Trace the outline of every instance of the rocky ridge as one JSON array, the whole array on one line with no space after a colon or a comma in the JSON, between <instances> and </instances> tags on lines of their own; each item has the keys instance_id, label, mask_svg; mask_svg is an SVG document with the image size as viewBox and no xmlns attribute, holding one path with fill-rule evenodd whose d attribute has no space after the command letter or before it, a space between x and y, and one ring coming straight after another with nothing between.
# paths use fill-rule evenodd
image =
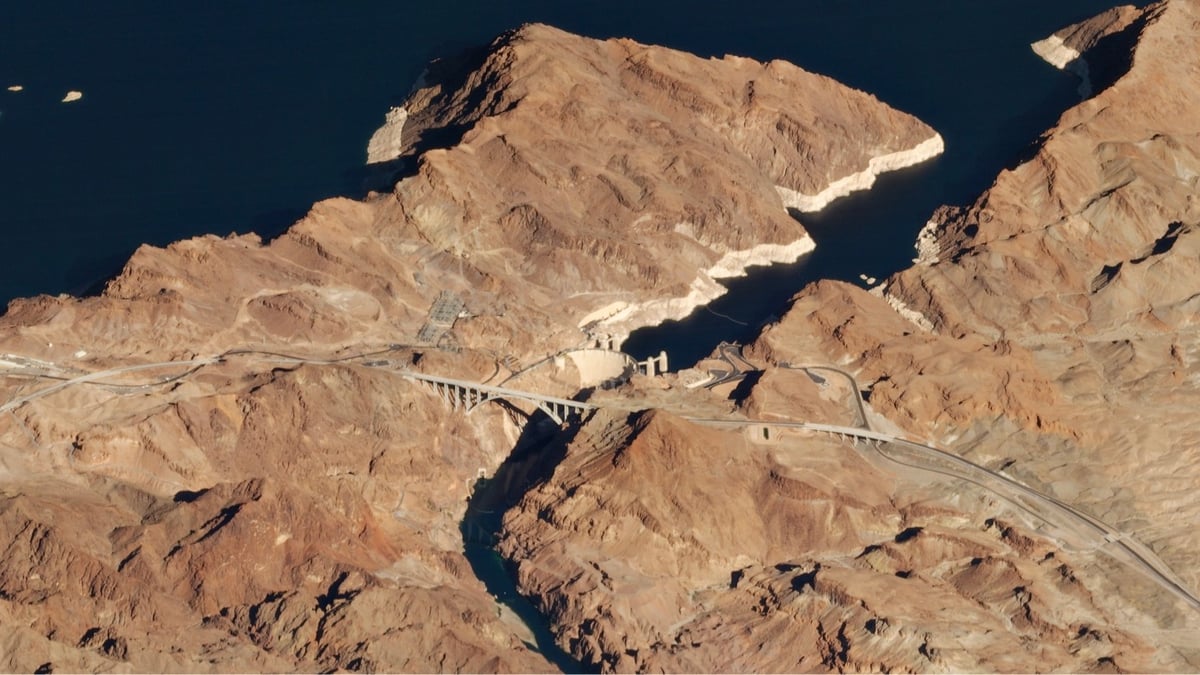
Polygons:
<instances>
[{"instance_id":1,"label":"rocky ridge","mask_svg":"<svg viewBox=\"0 0 1200 675\"><path fill-rule=\"evenodd\" d=\"M1053 466L1068 458L1079 463L1063 493L1103 515L1140 527L1194 588L1200 581L1194 562L1200 545L1190 525L1198 505L1182 496L1195 481L1195 431L1191 416L1179 414L1197 403L1195 344L1198 274L1195 263L1200 207L1196 199L1200 167L1200 123L1194 110L1200 101L1200 57L1192 48L1200 7L1192 1L1154 4L1144 10L1131 68L1109 88L1064 114L1058 126L1044 137L1035 158L999 176L994 186L967 209L948 209L936 215L937 257L891 279L886 292L925 318L934 329L925 339L971 337L997 351L1022 355L1009 366L1009 383L1034 374L1045 382L1038 386L1056 405L1037 405L1037 415L1008 415L1020 429L1053 428L1064 441L1053 453L980 438L980 455L1004 452L1036 475L1053 476ZM945 434L918 401L904 414L901 392L890 396L896 419L919 420L922 434ZM994 399L1006 386L979 388L977 396ZM955 422L962 429L974 421L971 415Z\"/></svg>"},{"instance_id":2,"label":"rocky ridge","mask_svg":"<svg viewBox=\"0 0 1200 675\"><path fill-rule=\"evenodd\" d=\"M1090 97L1096 90L1105 88L1112 83L1111 77L1117 76L1126 69L1128 64L1122 64L1130 56L1136 36L1151 14L1129 5L1114 8L1089 19L1065 28L1044 39L1030 44L1033 51L1056 68L1070 71L1080 78L1079 92L1082 98ZM1100 82L1093 82L1092 63L1097 66L1097 72L1101 77Z\"/></svg>"},{"instance_id":3,"label":"rocky ridge","mask_svg":"<svg viewBox=\"0 0 1200 675\"><path fill-rule=\"evenodd\" d=\"M915 118L886 107L870 96L778 60L765 64L738 57L702 60L682 53L623 40L602 42L575 38L546 26L529 26L495 41L480 62L434 64L402 108L377 135L402 138L398 156L373 155L374 162L420 158L415 175L395 185L397 216L420 239L453 252L469 251L470 264L500 283L546 286L568 276L576 292L596 293L609 301L579 319L616 335L669 318L680 318L724 291L713 279L740 275L747 265L794 260L812 248L812 240L778 203L814 211L838 195L869 186L876 174L914 164L942 152L941 136Z\"/></svg>"}]
</instances>

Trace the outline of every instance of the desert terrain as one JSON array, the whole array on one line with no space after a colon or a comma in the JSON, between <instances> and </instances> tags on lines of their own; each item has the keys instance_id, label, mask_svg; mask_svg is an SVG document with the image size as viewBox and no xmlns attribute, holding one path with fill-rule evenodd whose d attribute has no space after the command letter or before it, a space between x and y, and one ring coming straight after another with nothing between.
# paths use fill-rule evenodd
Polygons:
<instances>
[{"instance_id":1,"label":"desert terrain","mask_svg":"<svg viewBox=\"0 0 1200 675\"><path fill-rule=\"evenodd\" d=\"M787 312L746 344L724 346L691 369L624 357L618 346L634 329L687 315L752 265L792 261L813 249L804 215L942 151L937 130L865 93L780 61L699 57L625 40L594 41L541 25L524 26L477 50L436 61L369 142L369 160L393 189L321 202L279 238L209 236L138 250L99 297L40 296L11 302L0 323L0 669L16 671L608 671L1193 671L1200 667L1200 512L1199 409L1200 203L1200 2L1172 0L1109 12L1034 45L1050 64L1079 74L1084 98L972 204L942 207L918 236L914 265L869 289L829 280L798 289ZM492 509L492 542L546 630L541 638L487 587L466 555L479 511Z\"/></svg>"}]
</instances>

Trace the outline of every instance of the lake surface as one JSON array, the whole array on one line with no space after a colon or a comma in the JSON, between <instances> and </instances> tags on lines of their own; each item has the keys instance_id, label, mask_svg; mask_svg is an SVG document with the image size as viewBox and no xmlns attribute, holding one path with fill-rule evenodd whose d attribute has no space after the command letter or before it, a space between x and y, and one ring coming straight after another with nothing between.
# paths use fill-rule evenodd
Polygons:
<instances>
[{"instance_id":1,"label":"lake surface","mask_svg":"<svg viewBox=\"0 0 1200 675\"><path fill-rule=\"evenodd\" d=\"M592 2L551 0L333 3L310 0L262 3L50 0L0 3L0 306L21 295L96 290L142 242L160 245L198 234L254 231L275 235L323 197L362 194L366 142L390 105L398 103L429 59L488 39L525 21L541 21L595 37L624 36L708 55L739 54L762 59L783 58L865 90L927 121L945 136L949 151L933 168L913 176L885 206L881 200L856 227L885 249L807 266L812 274L881 274L909 257L907 246L929 211L940 203L967 201L1073 99L1075 82L1036 59L1027 45L1060 27L1114 5L1096 0L981 0L738 2L695 0ZM813 228L839 229L832 210ZM83 91L82 101L59 102L68 90ZM10 85L25 86L19 94L3 90Z\"/></svg>"}]
</instances>

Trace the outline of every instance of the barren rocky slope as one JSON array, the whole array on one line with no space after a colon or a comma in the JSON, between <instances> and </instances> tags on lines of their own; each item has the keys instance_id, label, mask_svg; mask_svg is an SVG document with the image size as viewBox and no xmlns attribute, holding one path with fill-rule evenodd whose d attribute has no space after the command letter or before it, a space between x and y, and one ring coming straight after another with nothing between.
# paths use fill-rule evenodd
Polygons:
<instances>
[{"instance_id":1,"label":"barren rocky slope","mask_svg":"<svg viewBox=\"0 0 1200 675\"><path fill-rule=\"evenodd\" d=\"M865 186L874 173L927 157L941 142L931 128L869 97L786 64L731 58L708 61L627 41L599 42L534 25L504 36L472 62L436 66L408 104L410 126L390 130L420 158L390 194L322 202L285 234L268 244L254 236L206 237L138 251L100 298L39 297L11 303L0 326L0 670L391 670L542 671L551 664L524 645L529 635L485 591L463 556L460 524L474 480L495 470L518 439L521 415L490 404L468 418L395 373L403 368L496 383L522 372L515 384L565 396L581 388L580 372L540 358L589 341L585 326L615 333L686 309L720 290L712 278L739 273L746 263L794 258L812 246L801 226L787 215L784 200ZM447 318L454 331L425 316L443 290L465 302Z\"/></svg>"},{"instance_id":2,"label":"barren rocky slope","mask_svg":"<svg viewBox=\"0 0 1200 675\"><path fill-rule=\"evenodd\" d=\"M941 209L921 235L921 262L870 293L841 283L819 283L798 294L789 313L746 351L766 371L725 414L761 420L812 420L853 426L858 420L814 405L825 388L782 364L839 364L864 384L877 429L899 427L1098 517L1151 548L1190 590L1200 588L1198 523L1200 371L1194 322L1200 297L1197 233L1200 228L1200 2L1173 0L1140 10L1124 9L1070 32L1084 56L1108 34L1129 37L1133 58L1095 61L1121 70L1091 74L1111 85L1064 115L1025 163L1003 174L972 207ZM1194 670L1200 666L1200 621L1196 609L1107 551L1110 544L1047 522L976 486L886 464L864 464L875 453L828 446L802 432L732 434L657 412L629 421L593 420L569 443L557 473L508 516L502 549L519 564L521 586L536 595L580 656L615 670Z\"/></svg>"},{"instance_id":3,"label":"barren rocky slope","mask_svg":"<svg viewBox=\"0 0 1200 675\"><path fill-rule=\"evenodd\" d=\"M667 318L679 318L722 291L712 279L740 274L745 265L793 260L813 247L810 238L779 204L817 208L834 196L869 185L875 173L916 163L941 152L942 138L918 120L880 104L875 98L780 61L764 64L738 57L706 60L625 40L601 42L576 38L546 26L529 26L494 43L480 62L434 64L403 108L377 135L398 138L393 152L374 156L375 162L422 152L416 175L396 185L393 218L407 229L406 235L456 255L462 253L504 295L530 295L530 287L561 286L605 302L581 319L618 334Z\"/></svg>"},{"instance_id":4,"label":"barren rocky slope","mask_svg":"<svg viewBox=\"0 0 1200 675\"><path fill-rule=\"evenodd\" d=\"M1038 406L1038 415L1005 415L1017 429L1053 428L1061 441L1053 450L981 437L974 453L986 458L1010 457L1018 470L1053 482L1069 458L1071 469L1055 490L1139 534L1164 555L1193 587L1200 586L1200 539L1195 531L1200 505L1191 495L1200 480L1195 410L1200 403L1196 317L1200 302L1200 200L1200 55L1195 48L1200 7L1197 2L1174 2L1148 7L1130 71L1103 92L1066 113L1029 162L999 176L994 186L969 208L938 213L930 228L938 243L926 261L892 279L887 291L926 319L936 338L972 335L986 344L1023 356L1010 370L1035 374L1046 383L1038 386L1056 405ZM943 436L947 431L920 401L907 402L894 377L885 404L919 433ZM961 429L986 416L966 411L955 424ZM974 396L993 399L1005 386L980 388Z\"/></svg>"}]
</instances>

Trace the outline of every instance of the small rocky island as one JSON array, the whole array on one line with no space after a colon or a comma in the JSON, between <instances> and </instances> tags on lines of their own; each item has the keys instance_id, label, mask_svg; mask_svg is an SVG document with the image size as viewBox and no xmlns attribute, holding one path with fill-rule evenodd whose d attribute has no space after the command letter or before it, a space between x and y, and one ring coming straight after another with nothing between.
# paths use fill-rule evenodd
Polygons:
<instances>
[{"instance_id":1,"label":"small rocky island","mask_svg":"<svg viewBox=\"0 0 1200 675\"><path fill-rule=\"evenodd\" d=\"M371 164L393 186L362 199L323 200L278 239L210 236L138 250L100 296L17 299L0 320L0 669L15 671L555 671L566 657L584 671L1193 671L1200 666L1200 418L1200 201L1200 2L1172 0L1108 13L1039 42L1038 54L1089 79L1086 97L972 204L940 208L919 235L917 263L869 290L828 280L798 290L787 312L746 345L723 345L693 368L675 370L619 353L632 330L686 315L724 291L718 280L813 250L804 215L943 149L936 130L868 95L783 62L704 58L624 40L593 41L541 25L524 26L475 51L435 62L369 143ZM494 545L543 623L542 638L487 589L464 552L470 514L485 488L501 505Z\"/></svg>"}]
</instances>

